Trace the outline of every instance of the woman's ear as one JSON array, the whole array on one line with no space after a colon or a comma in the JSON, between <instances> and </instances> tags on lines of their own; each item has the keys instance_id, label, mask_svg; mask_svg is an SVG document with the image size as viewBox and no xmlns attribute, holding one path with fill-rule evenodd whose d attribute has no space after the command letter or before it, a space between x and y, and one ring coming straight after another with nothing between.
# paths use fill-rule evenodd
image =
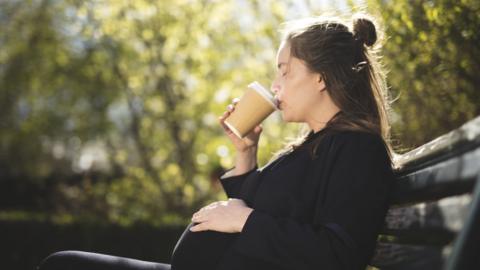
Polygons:
<instances>
[{"instance_id":1,"label":"woman's ear","mask_svg":"<svg viewBox=\"0 0 480 270\"><path fill-rule=\"evenodd\" d=\"M322 76L320 75L318 75L318 80L319 92L322 92L326 90L326 88L325 81L324 81Z\"/></svg>"}]
</instances>

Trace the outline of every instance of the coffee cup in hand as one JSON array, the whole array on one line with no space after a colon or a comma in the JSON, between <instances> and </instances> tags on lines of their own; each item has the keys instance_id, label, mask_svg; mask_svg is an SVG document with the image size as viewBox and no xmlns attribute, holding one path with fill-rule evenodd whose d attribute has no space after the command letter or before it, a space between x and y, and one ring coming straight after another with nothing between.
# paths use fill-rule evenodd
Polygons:
<instances>
[{"instance_id":1,"label":"coffee cup in hand","mask_svg":"<svg viewBox=\"0 0 480 270\"><path fill-rule=\"evenodd\" d=\"M240 138L244 137L249 133L272 113L277 109L276 101L272 94L259 83L255 81L248 85L248 87L246 91L235 106L235 110L225 119L224 123L231 129L234 134Z\"/></svg>"}]
</instances>

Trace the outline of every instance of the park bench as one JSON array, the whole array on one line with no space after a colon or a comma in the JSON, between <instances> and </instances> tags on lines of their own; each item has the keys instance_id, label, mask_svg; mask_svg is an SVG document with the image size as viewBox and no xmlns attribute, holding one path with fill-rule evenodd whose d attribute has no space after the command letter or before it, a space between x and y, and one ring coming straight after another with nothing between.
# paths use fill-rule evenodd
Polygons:
<instances>
[{"instance_id":1,"label":"park bench","mask_svg":"<svg viewBox=\"0 0 480 270\"><path fill-rule=\"evenodd\" d=\"M397 178L392 198L392 204L388 212L383 229L378 239L375 254L370 265L383 270L398 269L414 270L419 269L475 270L480 268L480 116L465 124L461 127L401 156L400 161L402 167L396 173Z\"/></svg>"}]
</instances>

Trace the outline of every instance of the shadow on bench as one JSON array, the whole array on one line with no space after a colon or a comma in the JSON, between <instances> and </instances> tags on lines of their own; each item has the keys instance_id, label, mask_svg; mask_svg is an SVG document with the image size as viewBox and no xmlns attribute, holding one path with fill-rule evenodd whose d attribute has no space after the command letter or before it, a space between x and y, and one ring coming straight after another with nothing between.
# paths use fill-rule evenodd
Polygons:
<instances>
[{"instance_id":1,"label":"shadow on bench","mask_svg":"<svg viewBox=\"0 0 480 270\"><path fill-rule=\"evenodd\" d=\"M382 269L406 269L410 270L421 269L480 269L480 123L480 117L476 117L459 128L401 156L400 160L401 168L397 172L397 180L393 197L393 201L386 218L384 228L378 239L376 251L370 265Z\"/></svg>"}]
</instances>

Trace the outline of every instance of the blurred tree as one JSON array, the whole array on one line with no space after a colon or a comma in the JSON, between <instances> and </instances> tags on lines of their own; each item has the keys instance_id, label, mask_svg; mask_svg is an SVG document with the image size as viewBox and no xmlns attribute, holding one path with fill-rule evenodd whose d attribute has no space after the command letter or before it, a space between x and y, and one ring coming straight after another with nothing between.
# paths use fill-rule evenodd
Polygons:
<instances>
[{"instance_id":1,"label":"blurred tree","mask_svg":"<svg viewBox=\"0 0 480 270\"><path fill-rule=\"evenodd\" d=\"M234 150L216 121L232 98L240 96L248 83L257 80L268 86L274 70L275 53L279 38L276 28L285 19L321 13L323 8L310 1L209 1L183 1L141 0L131 1L25 0L27 1L0 1L0 209L27 209L46 212L56 221L67 222L76 219L111 222L127 225L137 222L157 224L187 222L192 212L210 201L225 198L212 183L224 169L233 165ZM475 90L480 59L478 46L479 4L474 1L390 1L370 0L369 7L372 11L379 10L388 35L384 50L393 96L400 95L395 105L394 137L408 147L417 146L456 127L479 113L480 97ZM299 125L282 126L280 114L275 114L264 122L264 130L260 145L259 161L264 164L282 144L282 139L295 134Z\"/></svg>"},{"instance_id":2,"label":"blurred tree","mask_svg":"<svg viewBox=\"0 0 480 270\"><path fill-rule=\"evenodd\" d=\"M480 83L480 45L480 2L475 0L394 1L373 0L368 2L370 10L382 18L387 34L384 50L385 54L384 61L389 70L388 79L394 96L399 96L394 108L398 118L393 127L393 132L403 145L409 149L420 145L458 127L465 122L480 114L480 95L478 87Z\"/></svg>"},{"instance_id":3,"label":"blurred tree","mask_svg":"<svg viewBox=\"0 0 480 270\"><path fill-rule=\"evenodd\" d=\"M267 84L272 73L278 37L275 29L283 18L285 10L273 1L179 1L174 4L169 1L31 1L1 2L0 19L3 23L0 30L1 58L0 80L1 102L0 160L3 185L15 186L18 193L36 197L31 203L37 210L39 202L44 209L79 215L83 218L104 219L122 224L143 221L159 224L167 222L185 222L194 208L198 208L209 201L225 197L210 190L211 174L221 166L225 168L233 165L233 151L216 120L233 98L241 95L245 86L254 79ZM285 129L278 128L279 115L264 123L271 128L265 130L260 161L266 161L281 142L267 138L281 137L295 130L295 126ZM2 204L13 198L5 194Z\"/></svg>"}]
</instances>

